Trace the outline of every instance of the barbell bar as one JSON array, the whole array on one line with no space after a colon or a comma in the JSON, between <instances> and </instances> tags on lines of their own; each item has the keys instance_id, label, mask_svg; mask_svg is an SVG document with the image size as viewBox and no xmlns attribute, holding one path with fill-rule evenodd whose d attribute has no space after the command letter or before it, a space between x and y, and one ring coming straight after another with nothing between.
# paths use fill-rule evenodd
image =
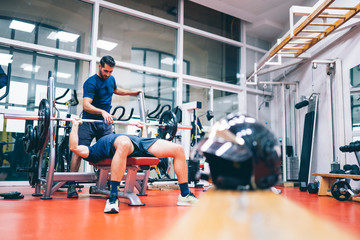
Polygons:
<instances>
[{"instance_id":1,"label":"barbell bar","mask_svg":"<svg viewBox=\"0 0 360 240\"><path fill-rule=\"evenodd\" d=\"M13 114L4 114L4 119L29 120L38 120L38 126L32 129L32 125L27 126L23 139L24 147L25 151L28 153L34 150L37 151L41 149L45 146L49 131L50 121L72 121L76 119L70 118L56 118L50 116L50 105L48 99L42 99L40 102L38 112L38 116L31 115ZM161 114L159 121L159 124L152 124L144 123L145 126L152 127L158 127L157 134L159 138L164 139L170 141L176 136L177 129L191 130L193 128L190 126L179 126L177 121L176 116L172 111L168 110ZM132 123L120 121L116 120L118 121L113 121L113 124L132 125L137 126L137 123ZM104 120L86 119L82 119L83 122L93 122L104 123Z\"/></svg>"},{"instance_id":2,"label":"barbell bar","mask_svg":"<svg viewBox=\"0 0 360 240\"><path fill-rule=\"evenodd\" d=\"M4 114L4 119L8 119L25 120L33 120L42 121L46 119L38 116L29 115L15 114ZM144 123L145 126L150 127L156 127L165 128L169 125L167 124L154 124ZM113 124L127 125L131 125L136 126L139 124L120 121L113 121ZM71 118L59 118L51 117L50 120L55 121L71 121L75 119ZM89 119L79 119L83 122L95 122L104 123L104 121L103 120ZM177 127L178 129L191 130L193 126L182 125L178 125Z\"/></svg>"}]
</instances>

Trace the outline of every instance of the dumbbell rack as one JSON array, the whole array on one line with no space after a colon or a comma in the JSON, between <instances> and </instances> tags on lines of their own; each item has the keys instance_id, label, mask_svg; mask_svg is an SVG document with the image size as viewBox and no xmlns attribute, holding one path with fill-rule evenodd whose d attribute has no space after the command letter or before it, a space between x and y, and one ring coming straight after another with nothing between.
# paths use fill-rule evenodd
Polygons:
<instances>
[{"instance_id":1,"label":"dumbbell rack","mask_svg":"<svg viewBox=\"0 0 360 240\"><path fill-rule=\"evenodd\" d=\"M321 176L318 194L320 196L333 196L332 190L332 188L336 189L337 186L346 185L349 190L351 190L351 188L348 181L352 179L356 181L360 180L359 168L360 162L360 141L355 141L357 142L352 142L348 145L342 146L339 148L341 152L347 152L349 153L354 152L358 163L358 165L355 164L353 165L348 164L348 168L345 164L344 170L339 170L326 174L314 173L313 176ZM357 195L353 195L353 191L350 191L352 196L350 200L360 202L360 197ZM334 194L337 192L344 197L345 195L345 192L339 193L335 189ZM341 200L338 196L334 196L336 199ZM346 193L349 194L348 197L350 196L350 193ZM337 188L341 189L342 187ZM336 187L333 185L337 185Z\"/></svg>"},{"instance_id":2,"label":"dumbbell rack","mask_svg":"<svg viewBox=\"0 0 360 240\"><path fill-rule=\"evenodd\" d=\"M320 176L320 182L318 194L320 196L328 196L332 197L331 188L334 183L339 179L349 179L360 180L360 175L339 174L328 174L314 173L311 175L316 176ZM355 201L360 202L360 197L354 197L350 199L353 201Z\"/></svg>"}]
</instances>

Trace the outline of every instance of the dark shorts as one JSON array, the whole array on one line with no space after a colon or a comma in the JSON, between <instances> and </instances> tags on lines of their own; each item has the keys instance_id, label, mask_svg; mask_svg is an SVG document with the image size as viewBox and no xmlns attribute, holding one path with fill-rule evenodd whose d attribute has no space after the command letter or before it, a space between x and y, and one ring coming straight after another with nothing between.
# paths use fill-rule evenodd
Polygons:
<instances>
[{"instance_id":1,"label":"dark shorts","mask_svg":"<svg viewBox=\"0 0 360 240\"><path fill-rule=\"evenodd\" d=\"M95 163L104 159L109 158L113 158L115 151L114 143L117 137L118 137L124 134L110 134L99 139L94 145L89 147L89 156L85 160L90 162ZM128 157L155 157L147 151L158 139L152 138L142 138L135 135L123 135L129 137L132 142L134 147L134 151Z\"/></svg>"},{"instance_id":2,"label":"dark shorts","mask_svg":"<svg viewBox=\"0 0 360 240\"><path fill-rule=\"evenodd\" d=\"M79 126L78 134L79 138L79 145L91 146L90 145L91 143L94 138L96 138L96 142L97 141L104 136L108 135L113 133L112 125L107 125L106 123L94 122L82 122L84 123Z\"/></svg>"}]
</instances>

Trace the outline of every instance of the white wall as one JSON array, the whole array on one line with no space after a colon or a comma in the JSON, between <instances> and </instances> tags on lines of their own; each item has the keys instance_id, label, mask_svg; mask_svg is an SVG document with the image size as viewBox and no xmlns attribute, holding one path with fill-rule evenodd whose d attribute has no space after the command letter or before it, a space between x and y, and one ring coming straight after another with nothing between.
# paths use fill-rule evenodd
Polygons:
<instances>
[{"instance_id":1,"label":"white wall","mask_svg":"<svg viewBox=\"0 0 360 240\"><path fill-rule=\"evenodd\" d=\"M350 69L356 65L360 64L360 29L352 29L351 31L334 44L329 46L286 77L286 81L299 81L299 96L303 95L308 96L314 91L320 93L318 113L314 145L314 155L312 172L326 173L330 171L331 163L333 159L333 147L335 147L335 154L342 166L346 163L351 164L357 164L354 153L345 154L339 151L339 146L352 142L351 127L350 98ZM338 59L336 69L334 84L334 100L335 136L335 142L333 145L331 131L329 78L326 69L326 65L319 65L317 69L312 69L311 60L319 60ZM301 139L300 143L302 143L302 139L304 120L304 116L307 111L307 107L298 110L300 115L300 133ZM275 97L272 105L274 110L273 114L281 113L281 97ZM276 126L276 132L281 132L281 121ZM279 90L276 94L281 94Z\"/></svg>"}]
</instances>

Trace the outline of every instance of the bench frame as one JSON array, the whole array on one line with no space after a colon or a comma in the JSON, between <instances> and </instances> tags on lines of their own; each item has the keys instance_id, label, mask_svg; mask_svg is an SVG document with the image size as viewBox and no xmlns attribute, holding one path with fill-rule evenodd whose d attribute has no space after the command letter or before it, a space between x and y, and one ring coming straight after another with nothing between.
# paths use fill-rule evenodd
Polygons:
<instances>
[{"instance_id":1,"label":"bench frame","mask_svg":"<svg viewBox=\"0 0 360 240\"><path fill-rule=\"evenodd\" d=\"M137 196L146 196L147 185L150 172L151 165L156 165L159 163L159 159L152 157L133 157L127 159L127 172L122 179L125 180L125 186L123 191L118 191L118 196L122 198L126 198L130 200L129 206L144 206L145 204L141 202L140 198ZM97 182L95 186L90 187L90 194L99 194L110 195L110 191L106 189L107 183L110 178L111 163L111 159L105 159L95 164L91 164L99 170L99 174ZM139 192L137 195L133 192L135 187Z\"/></svg>"},{"instance_id":2,"label":"bench frame","mask_svg":"<svg viewBox=\"0 0 360 240\"><path fill-rule=\"evenodd\" d=\"M46 200L51 199L51 195L55 192L68 181L89 182L95 182L96 185L90 187L90 194L100 194L109 195L110 191L106 189L108 180L110 179L111 159L105 159L95 164L91 164L99 171L95 172L78 173L76 172L53 172L52 181L48 183L44 180L45 184L37 184L35 187L35 192L32 196L44 196L40 198ZM126 172L123 177L125 181L125 186L123 191L119 191L119 197L131 200L129 206L144 206L145 204L141 202L138 196L146 196L147 185L150 172L150 167L153 165L158 165L159 159L155 157L131 157L127 159ZM46 193L47 186L49 183L51 187L49 193ZM40 185L45 188L44 194L41 194ZM135 187L139 192L137 195L133 192ZM52 184L56 182L53 186Z\"/></svg>"}]
</instances>

